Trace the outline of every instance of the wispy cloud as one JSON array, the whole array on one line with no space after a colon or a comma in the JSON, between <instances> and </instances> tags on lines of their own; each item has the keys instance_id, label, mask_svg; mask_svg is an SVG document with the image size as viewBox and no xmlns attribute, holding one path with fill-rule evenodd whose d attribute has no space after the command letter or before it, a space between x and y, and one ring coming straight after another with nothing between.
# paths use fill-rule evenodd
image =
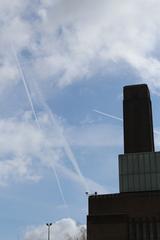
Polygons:
<instances>
[{"instance_id":1,"label":"wispy cloud","mask_svg":"<svg viewBox=\"0 0 160 240\"><path fill-rule=\"evenodd\" d=\"M50 123L47 114L40 114L38 120L43 128L39 129L36 124L32 117L31 112L26 112L20 118L2 119L0 121L0 136L1 134L0 143L1 146L0 151L0 185L2 186L14 181L39 181L43 177L43 173L42 169L43 167L55 170L56 169L62 176L71 180L72 181L77 182L80 187L85 188L82 180L78 173L69 168L63 161L64 153L63 148L64 146L63 139L60 139L59 135L55 136L56 132L50 128ZM94 191L105 192L106 190L103 186L86 177L84 177L85 184L89 186L90 191ZM93 142L88 143L94 145Z\"/></svg>"},{"instance_id":2,"label":"wispy cloud","mask_svg":"<svg viewBox=\"0 0 160 240\"><path fill-rule=\"evenodd\" d=\"M35 164L32 159L39 159L40 163L44 161L45 151L48 150L48 146L50 146L50 154L52 150L53 157L52 155L53 163L59 159L60 155L56 150L51 147L49 138L44 133L37 129L36 124L34 127L34 123L31 118L29 119L26 118L27 114L22 116L23 120L17 119L16 118L12 119L0 119L0 136L1 134L0 142L1 146L0 151L0 173L1 171L0 184L3 185L11 182L14 180L20 180L18 181L26 180L30 180L37 181L41 178L40 173L35 167Z\"/></svg>"},{"instance_id":3,"label":"wispy cloud","mask_svg":"<svg viewBox=\"0 0 160 240\"><path fill-rule=\"evenodd\" d=\"M102 184L99 184L95 181L89 178L85 177L85 180L89 188L89 192L87 193L91 194L95 194L93 193L98 192L100 194L106 193L111 189L108 189L104 186L100 185ZM64 165L57 165L57 169L61 172L60 173L64 175L64 177L66 177L79 184L83 187L82 182L81 180L75 172L68 168Z\"/></svg>"},{"instance_id":4,"label":"wispy cloud","mask_svg":"<svg viewBox=\"0 0 160 240\"><path fill-rule=\"evenodd\" d=\"M60 1L48 1L34 2L29 0L25 1L15 0L10 3L7 1L1 1L0 8L1 17L0 18L1 31L0 54L0 72L3 76L1 87L16 83L18 79L15 61L11 51L11 45L14 44L17 52L21 55L21 60L28 62L30 69L39 80L49 81L60 86L64 86L81 79L85 76L89 76L98 71L102 64L107 66L108 62L118 62L122 60L128 63L138 72L142 79L150 84L154 89L160 86L159 78L160 76L160 68L158 44L160 39L159 32L160 20L158 11L160 4L158 1L147 1L142 0L138 1L124 0L118 3L116 0L108 1L101 0L97 2L96 0L88 0L80 3L78 0Z\"/></svg>"}]
</instances>

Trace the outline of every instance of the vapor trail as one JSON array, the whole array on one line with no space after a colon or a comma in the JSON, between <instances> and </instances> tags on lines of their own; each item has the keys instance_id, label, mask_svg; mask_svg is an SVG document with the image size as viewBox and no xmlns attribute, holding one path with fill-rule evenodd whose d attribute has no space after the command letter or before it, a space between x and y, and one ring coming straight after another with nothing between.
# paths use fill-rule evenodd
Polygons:
<instances>
[{"instance_id":1,"label":"vapor trail","mask_svg":"<svg viewBox=\"0 0 160 240\"><path fill-rule=\"evenodd\" d=\"M85 187L85 191L88 191L89 193L89 188L86 183L85 178L81 172L81 171L78 164L76 159L64 135L62 127L59 124L55 118L51 110L45 101L45 100L42 95L36 83L34 82L35 89L39 97L39 99L41 102L41 103L45 109L48 114L53 125L54 126L56 126L56 130L57 129L60 136L60 138L62 141L63 147L65 152L68 157L68 158L72 164L75 170L79 176L84 187Z\"/></svg>"},{"instance_id":2,"label":"vapor trail","mask_svg":"<svg viewBox=\"0 0 160 240\"><path fill-rule=\"evenodd\" d=\"M13 51L15 58L17 66L19 72L25 89L31 108L33 114L37 125L40 130L41 128L34 106L30 92L26 81L22 66L21 65L20 61L17 54L16 53L13 47ZM62 200L65 206L67 206L63 192L58 175L56 171L55 166L52 166L52 170L53 169L57 184Z\"/></svg>"},{"instance_id":3,"label":"vapor trail","mask_svg":"<svg viewBox=\"0 0 160 240\"><path fill-rule=\"evenodd\" d=\"M123 119L113 115L99 111L95 109L93 111L104 116L106 116L116 120L123 121Z\"/></svg>"},{"instance_id":4,"label":"vapor trail","mask_svg":"<svg viewBox=\"0 0 160 240\"><path fill-rule=\"evenodd\" d=\"M123 122L123 119L113 115L99 111L94 109L93 111L101 115L112 118L113 119ZM160 135L160 132L156 130L154 130L154 132L155 134Z\"/></svg>"},{"instance_id":5,"label":"vapor trail","mask_svg":"<svg viewBox=\"0 0 160 240\"><path fill-rule=\"evenodd\" d=\"M28 99L29 103L30 103L31 109L37 125L39 129L41 129L38 119L34 106L30 92L25 78L24 72L19 59L18 56L14 50L13 50L15 57L16 62L19 73L20 73L21 79L23 83Z\"/></svg>"},{"instance_id":6,"label":"vapor trail","mask_svg":"<svg viewBox=\"0 0 160 240\"><path fill-rule=\"evenodd\" d=\"M61 197L65 206L68 208L68 206L65 199L61 185L57 172L55 166L52 165L52 169L54 173L56 180L59 190Z\"/></svg>"}]
</instances>

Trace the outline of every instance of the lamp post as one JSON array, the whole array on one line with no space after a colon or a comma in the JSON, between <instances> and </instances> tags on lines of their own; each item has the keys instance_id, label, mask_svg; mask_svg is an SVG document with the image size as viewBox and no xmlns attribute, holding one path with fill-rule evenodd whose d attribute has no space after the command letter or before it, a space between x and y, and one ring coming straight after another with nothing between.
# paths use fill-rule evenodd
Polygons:
<instances>
[{"instance_id":1,"label":"lamp post","mask_svg":"<svg viewBox=\"0 0 160 240\"><path fill-rule=\"evenodd\" d=\"M50 240L50 228L52 225L52 223L46 223L46 224L48 228L48 240Z\"/></svg>"}]
</instances>

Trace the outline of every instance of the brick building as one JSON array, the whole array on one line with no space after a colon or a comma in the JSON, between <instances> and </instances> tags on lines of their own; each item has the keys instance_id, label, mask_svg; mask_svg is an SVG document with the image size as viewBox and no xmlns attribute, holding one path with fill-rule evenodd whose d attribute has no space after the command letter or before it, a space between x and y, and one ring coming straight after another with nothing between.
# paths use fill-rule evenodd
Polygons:
<instances>
[{"instance_id":1,"label":"brick building","mask_svg":"<svg viewBox=\"0 0 160 240\"><path fill-rule=\"evenodd\" d=\"M149 90L146 84L126 86L123 93L124 98L123 105L124 147L124 154L119 155L119 186L120 192L116 194L95 195L89 196L89 212L87 218L87 240L160 240L160 152L155 152L154 147L153 127L152 114L152 109Z\"/></svg>"}]
</instances>

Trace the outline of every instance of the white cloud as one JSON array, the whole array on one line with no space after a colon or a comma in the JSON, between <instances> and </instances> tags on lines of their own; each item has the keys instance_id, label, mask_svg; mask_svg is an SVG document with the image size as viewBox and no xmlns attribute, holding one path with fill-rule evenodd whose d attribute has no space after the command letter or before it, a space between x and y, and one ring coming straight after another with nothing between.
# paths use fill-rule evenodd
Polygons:
<instances>
[{"instance_id":1,"label":"white cloud","mask_svg":"<svg viewBox=\"0 0 160 240\"><path fill-rule=\"evenodd\" d=\"M10 67L3 77L6 81L2 84L17 81L16 65L12 64L14 60L11 49L11 45L14 44L15 48L18 53L25 49L30 52L30 57L23 55L22 60L31 61L29 65L30 71L33 72L37 79L47 81L49 77L51 82L55 82L60 86L64 86L73 82L81 79L85 76L89 76L99 70L101 63L107 67L108 61L116 62L123 60L130 64L140 75L144 81L146 81L154 88L160 86L160 67L158 45L160 37L159 33L160 21L158 10L160 6L159 0L150 1L152 0L124 0L120 2L115 0L104 1L88 0L85 1L71 0L42 1L35 3L29 0L21 1L15 0L10 3L7 1L1 1L0 6L1 19L0 17L1 32L0 53L1 62L5 62L6 56ZM13 73L11 80L11 72Z\"/></svg>"},{"instance_id":2,"label":"white cloud","mask_svg":"<svg viewBox=\"0 0 160 240\"><path fill-rule=\"evenodd\" d=\"M0 90L2 94L2 90L3 90L9 86L14 85L18 82L19 78L18 77L18 73L15 61L13 56L12 49L12 45L15 45L16 49L20 50L27 45L29 45L29 41L31 38L32 31L29 24L25 21L23 19L23 14L26 10L28 1L13 0L12 2L8 1L1 1L0 6L0 26L1 30L0 49L0 71L1 79L0 84L1 82Z\"/></svg>"},{"instance_id":3,"label":"white cloud","mask_svg":"<svg viewBox=\"0 0 160 240\"><path fill-rule=\"evenodd\" d=\"M12 65L10 61L9 63L8 60L3 59L3 63L0 64L0 77L1 75L0 82L0 91L1 93L7 88L11 86L11 87L17 83L18 81L18 72L14 65Z\"/></svg>"},{"instance_id":4,"label":"white cloud","mask_svg":"<svg viewBox=\"0 0 160 240\"><path fill-rule=\"evenodd\" d=\"M56 162L60 160L61 156L61 151L59 150L60 144L56 139L52 141L52 137L48 133L37 128L35 121L32 120L30 114L26 113L21 118L7 119L0 119L0 155L0 185L3 185L9 183L13 180L17 180L20 181L25 180L38 181L40 178L40 169L43 165L48 166L56 164ZM43 118L38 119L42 122Z\"/></svg>"},{"instance_id":5,"label":"white cloud","mask_svg":"<svg viewBox=\"0 0 160 240\"><path fill-rule=\"evenodd\" d=\"M17 182L26 181L39 181L43 176L43 172L42 168L47 168L51 170L55 173L56 168L58 172L62 176L75 182L81 187L87 191L91 192L98 191L102 193L106 192L105 188L91 179L83 176L77 162L76 158L64 137L57 131L51 125L48 114L41 113L38 118L41 128L40 130L36 125L36 122L32 118L31 112L25 112L24 114L20 115L16 118L0 119L0 165L0 185L2 186L10 183L14 181L19 181ZM73 165L74 171L70 168L63 162L64 154L64 149L69 162L69 159ZM61 189L59 181L55 175L58 184ZM90 142L88 143L94 146L94 142ZM103 141L101 143L103 146ZM62 131L61 129L58 131ZM86 142L87 145L87 139Z\"/></svg>"},{"instance_id":6,"label":"white cloud","mask_svg":"<svg viewBox=\"0 0 160 240\"><path fill-rule=\"evenodd\" d=\"M106 187L99 184L93 180L86 177L84 179L85 183L86 181L85 185L86 184L88 189L85 190L87 190L89 194L95 194L93 193L98 192L99 194L103 194L109 192L108 190L110 189L106 189ZM68 168L63 165L59 165L58 163L57 167L57 171L58 169L62 175L63 173L63 176L68 178L75 182L77 182L79 184L83 187L84 187L83 179L80 178L75 172Z\"/></svg>"},{"instance_id":7,"label":"white cloud","mask_svg":"<svg viewBox=\"0 0 160 240\"><path fill-rule=\"evenodd\" d=\"M118 62L122 59L130 64L139 73L143 80L148 81L152 86L155 82L159 85L157 82L159 78L159 61L154 55L154 51L159 41L159 36L158 31L160 24L158 9L159 5L159 1L131 1L125 0L118 2L114 0L110 1L76 1L71 0L69 1L58 1L48 8L43 5L42 7L46 14L41 23L40 28L44 37L42 37L41 46L42 56L45 55L45 58L39 58L35 63L36 69L43 69L43 78L54 75L52 73L60 74L58 84L63 86L98 71L97 62L106 62L106 67L109 60ZM54 24L50 25L51 21Z\"/></svg>"},{"instance_id":8,"label":"white cloud","mask_svg":"<svg viewBox=\"0 0 160 240\"><path fill-rule=\"evenodd\" d=\"M9 182L17 180L18 181L32 181L36 182L40 180L41 178L41 176L36 174L33 170L32 167L32 161L29 159L23 159L23 157L16 157L15 159L7 160L6 159L3 163L1 160L0 165L0 186L6 186Z\"/></svg>"},{"instance_id":9,"label":"white cloud","mask_svg":"<svg viewBox=\"0 0 160 240\"><path fill-rule=\"evenodd\" d=\"M69 218L67 219L63 219L53 224L51 228L51 239L68 240L86 240L86 229L84 225L80 225L76 223L73 219L69 219ZM42 240L47 238L47 226L43 225L43 226L36 227L32 227L28 229L24 235L24 240Z\"/></svg>"}]
</instances>

